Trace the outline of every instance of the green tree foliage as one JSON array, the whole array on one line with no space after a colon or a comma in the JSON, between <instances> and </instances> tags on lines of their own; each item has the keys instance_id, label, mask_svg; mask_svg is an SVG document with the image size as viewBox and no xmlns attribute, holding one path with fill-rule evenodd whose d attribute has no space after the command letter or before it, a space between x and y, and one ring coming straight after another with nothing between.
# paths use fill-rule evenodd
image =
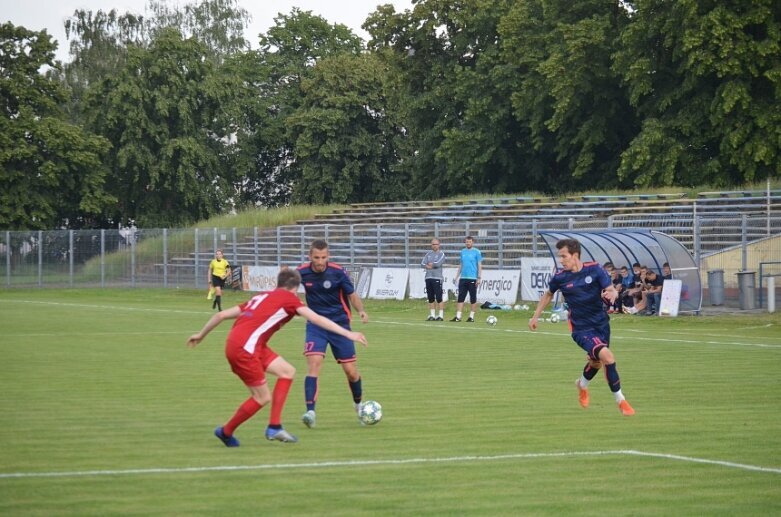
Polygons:
<instances>
[{"instance_id":1,"label":"green tree foliage","mask_svg":"<svg viewBox=\"0 0 781 517\"><path fill-rule=\"evenodd\" d=\"M288 121L295 146L293 201L299 203L344 203L364 201L383 201L403 197L408 181L404 175L395 171L394 166L398 160L394 146L394 133L398 132L388 111L386 101L385 71L382 62L370 54L358 55L343 53L321 60L309 78L303 81L302 88L304 104Z\"/></svg>"},{"instance_id":2,"label":"green tree foliage","mask_svg":"<svg viewBox=\"0 0 781 517\"><path fill-rule=\"evenodd\" d=\"M727 186L781 174L781 4L772 0L739 1L685 0L670 2L663 0L638 0L632 3L633 13L631 22L622 35L622 45L617 53L614 67L629 87L631 102L642 122L642 128L622 155L619 175L639 186L713 184Z\"/></svg>"},{"instance_id":3,"label":"green tree foliage","mask_svg":"<svg viewBox=\"0 0 781 517\"><path fill-rule=\"evenodd\" d=\"M237 185L240 204L252 206L258 205L273 206L289 202L298 172L294 165L294 150L296 136L291 134L288 119L306 102L301 83L313 74L316 67L323 59L341 54L358 55L362 48L362 41L343 25L331 25L325 19L295 8L288 14L275 17L275 25L260 37L260 49L234 58L226 70L240 78L242 85L238 108L241 112L236 151L233 157L240 181Z\"/></svg>"},{"instance_id":4,"label":"green tree foliage","mask_svg":"<svg viewBox=\"0 0 781 517\"><path fill-rule=\"evenodd\" d=\"M44 229L66 224L71 227L94 225L96 218L113 199L103 190L107 170L101 161L109 146L107 140L86 133L79 127L69 124L59 106L67 100L67 93L60 83L40 70L45 66L54 66L54 53L56 46L45 31L35 32L6 23L0 26L0 163L0 227L8 229Z\"/></svg>"},{"instance_id":5,"label":"green tree foliage","mask_svg":"<svg viewBox=\"0 0 781 517\"><path fill-rule=\"evenodd\" d=\"M232 128L225 126L221 115L224 105L229 105L234 83L219 73L206 47L194 39L183 40L178 30L168 29L161 32L148 49L130 47L126 65L113 77L105 79L99 86L90 90L88 101L92 106L90 122L92 127L114 144L108 160L112 176L111 192L120 200L110 215L112 220L122 222L133 220L139 225L149 226L187 223L219 213L227 206L233 194L231 186L234 178L226 163Z\"/></svg>"},{"instance_id":6,"label":"green tree foliage","mask_svg":"<svg viewBox=\"0 0 781 517\"><path fill-rule=\"evenodd\" d=\"M517 119L530 133L530 144L534 152L531 183L541 190L550 191L587 188L591 186L619 187L616 173L620 154L636 131L637 123L616 73L611 69L612 55L617 49L620 33L628 21L628 14L618 3L599 0L526 0L515 4L511 13L503 20L500 29L503 56L507 65L512 68L512 107Z\"/></svg>"},{"instance_id":7,"label":"green tree foliage","mask_svg":"<svg viewBox=\"0 0 781 517\"><path fill-rule=\"evenodd\" d=\"M247 11L239 7L238 0L201 0L197 3L179 4L170 5L166 0L149 0L147 4L148 16L129 12L120 14L115 8L108 12L78 9L65 22L66 35L70 43L69 50L71 61L63 65L63 79L73 92L73 102L69 109L74 120L83 120L83 111L90 109L81 101L89 86L117 73L126 64L128 48L132 46L148 48L160 32L169 28L177 29L185 39L193 37L206 46L210 58L219 63L228 57L248 50L249 46L242 33L251 19Z\"/></svg>"}]
</instances>

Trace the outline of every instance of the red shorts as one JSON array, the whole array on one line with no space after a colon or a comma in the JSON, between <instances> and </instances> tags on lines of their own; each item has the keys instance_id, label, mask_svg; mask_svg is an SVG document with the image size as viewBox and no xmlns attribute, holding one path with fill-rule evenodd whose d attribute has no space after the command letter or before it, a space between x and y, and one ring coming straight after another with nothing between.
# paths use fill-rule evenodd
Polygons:
<instances>
[{"instance_id":1,"label":"red shorts","mask_svg":"<svg viewBox=\"0 0 781 517\"><path fill-rule=\"evenodd\" d=\"M233 372L243 381L246 386L253 387L260 386L266 383L266 379L265 372L269 365L279 356L273 350L266 346L260 346L253 355L249 353L241 347L235 346L228 344L225 351L229 363Z\"/></svg>"}]
</instances>

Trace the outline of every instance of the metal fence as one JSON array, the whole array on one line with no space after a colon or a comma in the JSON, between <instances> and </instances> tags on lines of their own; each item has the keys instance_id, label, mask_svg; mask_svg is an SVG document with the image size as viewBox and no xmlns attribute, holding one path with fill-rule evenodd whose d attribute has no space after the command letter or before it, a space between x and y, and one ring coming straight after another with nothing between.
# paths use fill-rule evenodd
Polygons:
<instances>
[{"instance_id":1,"label":"metal fence","mask_svg":"<svg viewBox=\"0 0 781 517\"><path fill-rule=\"evenodd\" d=\"M781 212L767 214L706 217L669 214L619 215L602 218L571 216L515 221L388 224L326 224L292 225L269 228L156 229L22 231L0 232L0 265L5 269L5 287L161 287L202 288L206 286L208 265L218 247L233 265L297 265L307 260L309 243L316 238L329 241L332 260L352 270L375 266L417 267L433 236L440 239L449 264L455 266L465 235L473 235L485 258L484 268L519 268L524 257L547 256L548 251L537 233L546 230L654 229L671 235L686 247L700 266L703 282L707 290L707 271L723 270L727 302L737 302L737 272L758 271L761 264L781 262Z\"/></svg>"}]
</instances>

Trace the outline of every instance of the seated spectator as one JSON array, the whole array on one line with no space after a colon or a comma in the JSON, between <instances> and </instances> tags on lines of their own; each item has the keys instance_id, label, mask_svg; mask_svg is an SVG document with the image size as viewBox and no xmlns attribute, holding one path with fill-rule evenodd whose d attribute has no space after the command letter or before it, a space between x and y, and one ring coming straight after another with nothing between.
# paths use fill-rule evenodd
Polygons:
<instances>
[{"instance_id":1,"label":"seated spectator","mask_svg":"<svg viewBox=\"0 0 781 517\"><path fill-rule=\"evenodd\" d=\"M634 314L645 310L646 305L646 301L642 294L645 283L645 278L647 271L647 267L636 263L633 266L633 279L634 285L626 291L623 301L623 313Z\"/></svg>"},{"instance_id":2,"label":"seated spectator","mask_svg":"<svg viewBox=\"0 0 781 517\"><path fill-rule=\"evenodd\" d=\"M615 287L618 292L618 297L617 295L616 300L607 310L608 314L612 314L616 312L620 312L623 308L623 304L621 302L622 295L624 290L624 285L623 278L617 269L613 269L610 273L610 279L613 283L613 287Z\"/></svg>"},{"instance_id":3,"label":"seated spectator","mask_svg":"<svg viewBox=\"0 0 781 517\"><path fill-rule=\"evenodd\" d=\"M658 313L660 309L661 293L662 292L663 280L654 270L648 270L645 279L645 285L642 291L642 296L645 302L645 308L643 314L648 315L653 315Z\"/></svg>"},{"instance_id":4,"label":"seated spectator","mask_svg":"<svg viewBox=\"0 0 781 517\"><path fill-rule=\"evenodd\" d=\"M670 263L665 262L662 267L662 280L672 279L673 277L671 272L671 268L669 264Z\"/></svg>"}]
</instances>

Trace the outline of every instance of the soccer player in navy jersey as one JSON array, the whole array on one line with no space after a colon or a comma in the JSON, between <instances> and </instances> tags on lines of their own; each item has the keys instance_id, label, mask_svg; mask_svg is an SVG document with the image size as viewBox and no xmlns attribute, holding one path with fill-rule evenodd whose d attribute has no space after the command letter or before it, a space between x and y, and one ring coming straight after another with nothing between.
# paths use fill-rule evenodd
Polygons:
<instances>
[{"instance_id":1,"label":"soccer player in navy jersey","mask_svg":"<svg viewBox=\"0 0 781 517\"><path fill-rule=\"evenodd\" d=\"M311 243L309 254L310 262L298 267L305 290L307 306L316 313L325 317L349 331L351 316L351 305L356 309L363 323L367 323L369 318L364 309L362 301L346 271L338 265L329 261L328 243L323 240L316 240ZM335 360L341 365L347 378L356 411L362 399L362 380L357 368L357 360L354 342L340 335L307 323L304 354L306 358L308 371L304 382L306 409L301 421L309 428L315 427L316 419L315 409L318 392L318 379L326 351L329 344Z\"/></svg>"},{"instance_id":2,"label":"soccer player in navy jersey","mask_svg":"<svg viewBox=\"0 0 781 517\"><path fill-rule=\"evenodd\" d=\"M543 310L552 300L556 292L560 290L569 308L569 319L572 338L579 346L587 352L587 363L580 378L575 382L579 392L580 405L586 409L589 404L588 383L604 364L608 384L623 415L630 416L634 414L634 410L623 395L614 356L609 347L610 335L609 319L604 307L603 299L613 304L618 294L609 277L601 265L595 262L581 262L581 243L575 239L562 239L556 243L557 253L562 269L551 278L548 289L542 296L534 313L528 324L532 332L538 328L538 320Z\"/></svg>"}]
</instances>

